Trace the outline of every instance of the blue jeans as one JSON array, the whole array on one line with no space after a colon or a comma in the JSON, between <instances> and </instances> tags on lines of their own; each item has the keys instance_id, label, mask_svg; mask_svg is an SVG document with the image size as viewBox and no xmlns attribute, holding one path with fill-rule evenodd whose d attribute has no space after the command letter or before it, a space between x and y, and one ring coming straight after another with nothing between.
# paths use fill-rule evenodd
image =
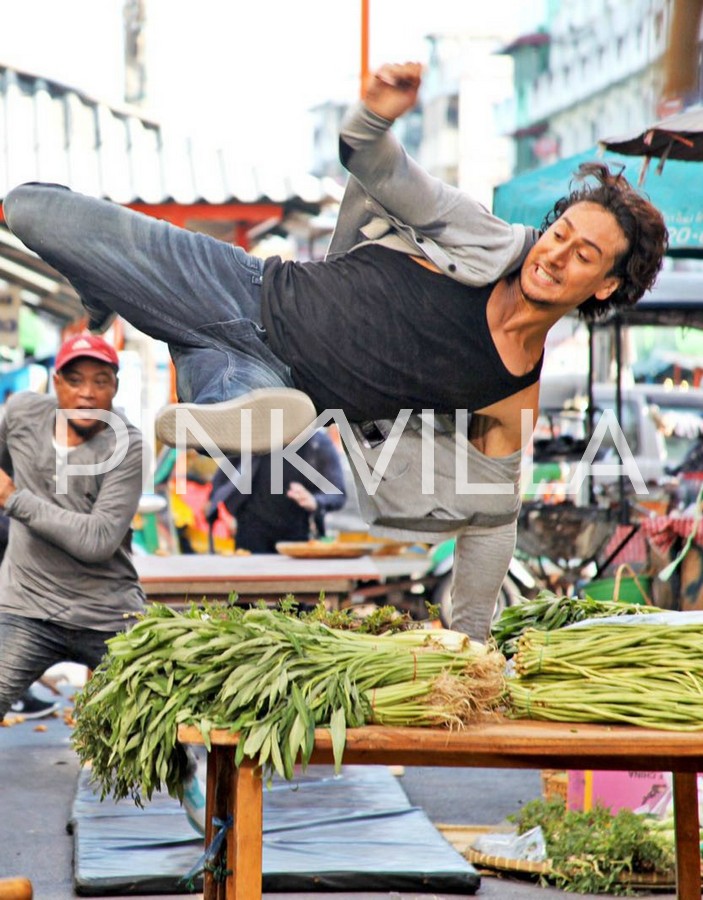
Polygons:
<instances>
[{"instance_id":1,"label":"blue jeans","mask_svg":"<svg viewBox=\"0 0 703 900\"><path fill-rule=\"evenodd\" d=\"M13 703L51 666L60 662L74 662L94 668L98 665L106 651L105 642L115 633L88 629L71 629L53 622L0 612L0 722Z\"/></svg>"},{"instance_id":2,"label":"blue jeans","mask_svg":"<svg viewBox=\"0 0 703 900\"><path fill-rule=\"evenodd\" d=\"M261 322L261 290L263 261L230 244L133 211L110 202L81 195L59 185L29 183L9 191L3 207L6 222L15 235L72 283L93 319L104 317L107 310L115 311L141 331L168 344L176 368L178 393L180 401L215 402L234 397L256 388L293 386L289 368L269 349Z\"/></svg>"}]
</instances>

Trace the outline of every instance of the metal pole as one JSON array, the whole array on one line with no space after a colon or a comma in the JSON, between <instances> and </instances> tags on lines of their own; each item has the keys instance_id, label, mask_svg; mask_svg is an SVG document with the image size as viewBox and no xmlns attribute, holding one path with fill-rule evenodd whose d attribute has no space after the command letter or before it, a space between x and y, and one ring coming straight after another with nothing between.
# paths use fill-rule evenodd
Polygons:
<instances>
[{"instance_id":1,"label":"metal pole","mask_svg":"<svg viewBox=\"0 0 703 900\"><path fill-rule=\"evenodd\" d=\"M616 368L616 416L621 428L623 424L622 416L623 412L622 393L622 324L619 316L615 316L615 346ZM621 524L628 524L630 519L628 502L626 497L625 476L621 469L618 479L619 519Z\"/></svg>"},{"instance_id":2,"label":"metal pole","mask_svg":"<svg viewBox=\"0 0 703 900\"><path fill-rule=\"evenodd\" d=\"M360 97L363 99L365 93L366 85L369 73L369 34L370 0L361 0L361 29L360 52Z\"/></svg>"},{"instance_id":3,"label":"metal pole","mask_svg":"<svg viewBox=\"0 0 703 900\"><path fill-rule=\"evenodd\" d=\"M595 341L595 331L593 325L589 321L588 326L588 336L589 340L588 353L587 413L586 428L586 432L587 442L591 438L594 426L594 373L595 351L594 345ZM594 480L590 473L588 476L588 504L591 506L595 505L595 499Z\"/></svg>"}]
</instances>

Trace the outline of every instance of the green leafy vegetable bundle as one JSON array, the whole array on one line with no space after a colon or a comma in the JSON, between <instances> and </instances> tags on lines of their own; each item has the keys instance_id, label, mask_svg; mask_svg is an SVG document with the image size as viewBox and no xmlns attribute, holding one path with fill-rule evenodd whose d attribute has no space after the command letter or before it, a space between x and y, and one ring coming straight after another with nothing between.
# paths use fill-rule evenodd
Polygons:
<instances>
[{"instance_id":1,"label":"green leafy vegetable bundle","mask_svg":"<svg viewBox=\"0 0 703 900\"><path fill-rule=\"evenodd\" d=\"M91 764L93 781L100 785L103 797L110 793L117 799L131 795L138 804L163 785L172 795L180 796L186 756L175 740L178 723L198 725L206 739L212 728L224 728L241 733L236 759L238 763L245 757L257 760L267 776L275 772L290 780L297 758L305 765L312 751L315 727L330 728L336 765L341 765L347 727L376 724L460 727L500 705L504 689L504 656L455 632L417 629L376 635L327 626L324 622L266 608L243 609L233 605L209 606L181 612L156 604L128 631L110 639L108 654L77 699L74 745L82 762Z\"/></svg>"},{"instance_id":2,"label":"green leafy vegetable bundle","mask_svg":"<svg viewBox=\"0 0 703 900\"><path fill-rule=\"evenodd\" d=\"M493 626L491 633L499 648L508 659L516 653L519 636L529 628L550 631L578 622L593 618L637 615L662 611L656 607L631 604L615 601L602 601L585 598L559 596L548 590L542 590L534 599L522 601L505 609Z\"/></svg>"},{"instance_id":3,"label":"green leafy vegetable bundle","mask_svg":"<svg viewBox=\"0 0 703 900\"><path fill-rule=\"evenodd\" d=\"M703 728L703 622L687 619L685 613L674 613L667 622L654 618L590 622L576 627L547 632L529 629L519 638L517 652L513 659L517 678L509 678L507 684L512 712L519 717L572 722L616 722L666 730L695 731Z\"/></svg>"}]
</instances>

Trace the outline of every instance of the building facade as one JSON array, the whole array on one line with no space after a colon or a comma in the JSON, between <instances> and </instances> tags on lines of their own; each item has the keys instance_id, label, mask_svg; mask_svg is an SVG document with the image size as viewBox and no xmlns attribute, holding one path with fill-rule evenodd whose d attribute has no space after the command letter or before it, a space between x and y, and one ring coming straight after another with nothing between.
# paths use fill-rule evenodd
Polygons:
<instances>
[{"instance_id":1,"label":"building facade","mask_svg":"<svg viewBox=\"0 0 703 900\"><path fill-rule=\"evenodd\" d=\"M514 25L509 17L502 17L500 22L477 23L469 32L461 30L426 35L427 58L419 103L414 110L399 119L393 127L408 152L432 174L467 191L490 207L493 187L510 176L513 168L512 140L498 132L494 114L495 105L513 91L512 60L507 56L496 53L505 43ZM311 172L319 177L332 176L343 182L345 175L338 161L338 130L346 109L357 97L329 99L314 109L313 164Z\"/></svg>"},{"instance_id":2,"label":"building facade","mask_svg":"<svg viewBox=\"0 0 703 900\"><path fill-rule=\"evenodd\" d=\"M548 0L525 32L503 48L502 52L514 59L514 95L498 106L497 115L500 133L511 136L515 143L515 174L570 156L593 147L600 139L639 130L656 120L662 80L661 62L666 45L673 0Z\"/></svg>"}]
</instances>

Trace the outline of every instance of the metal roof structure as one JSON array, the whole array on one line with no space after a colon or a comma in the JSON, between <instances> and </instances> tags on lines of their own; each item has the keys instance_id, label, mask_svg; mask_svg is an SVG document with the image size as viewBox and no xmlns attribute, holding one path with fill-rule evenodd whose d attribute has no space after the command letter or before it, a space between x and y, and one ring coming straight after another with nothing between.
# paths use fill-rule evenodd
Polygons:
<instances>
[{"instance_id":1,"label":"metal roof structure","mask_svg":"<svg viewBox=\"0 0 703 900\"><path fill-rule=\"evenodd\" d=\"M633 306L619 307L616 313L604 320L600 320L593 324L597 327L610 325L617 319L624 325L630 326L643 325L654 325L703 329L703 271L662 271L651 289Z\"/></svg>"},{"instance_id":2,"label":"metal roof structure","mask_svg":"<svg viewBox=\"0 0 703 900\"><path fill-rule=\"evenodd\" d=\"M29 181L58 182L86 194L108 199L183 226L248 246L249 238L275 228L283 232L290 217L291 231L300 234L301 220L318 220L321 212L341 200L341 187L331 179L321 179L304 172L284 173L241 164L237 159L237 148L215 148L188 137L168 133L159 123L144 117L136 108L111 106L63 84L0 64L0 199L15 185ZM50 314L69 320L81 315L81 306L73 290L57 273L22 246L4 225L0 225L0 278L32 292L40 298L39 306Z\"/></svg>"},{"instance_id":3,"label":"metal roof structure","mask_svg":"<svg viewBox=\"0 0 703 900\"><path fill-rule=\"evenodd\" d=\"M698 105L687 109L680 113L658 121L638 132L602 139L598 142L604 148L621 154L638 156L659 158L661 168L667 159L673 159L700 162L703 158L703 106Z\"/></svg>"}]
</instances>

